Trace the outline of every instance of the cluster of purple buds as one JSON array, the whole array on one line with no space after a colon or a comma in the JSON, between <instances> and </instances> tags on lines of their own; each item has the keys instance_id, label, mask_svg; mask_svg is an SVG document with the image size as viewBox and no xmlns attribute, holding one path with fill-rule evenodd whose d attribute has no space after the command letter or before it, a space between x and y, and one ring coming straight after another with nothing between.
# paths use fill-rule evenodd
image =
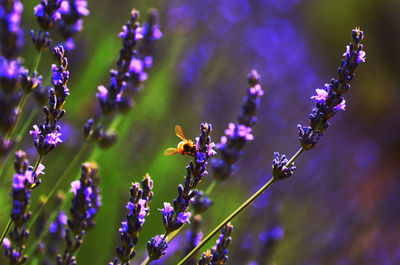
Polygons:
<instances>
[{"instance_id":1,"label":"cluster of purple buds","mask_svg":"<svg viewBox=\"0 0 400 265\"><path fill-rule=\"evenodd\" d=\"M310 98L315 100L316 105L309 117L309 126L304 126L298 125L300 142L301 145L304 150L311 150L322 136L322 134L329 126L328 120L340 110L345 110L346 102L342 95L345 92L350 88L350 82L353 78L358 65L366 59L366 54L361 43L364 37L363 33L358 27L352 31L353 42L348 45L344 54L345 59L342 60L341 65L338 70L338 77L331 79L330 83L324 85L324 88L320 89L316 89L316 94Z\"/></svg>"},{"instance_id":2,"label":"cluster of purple buds","mask_svg":"<svg viewBox=\"0 0 400 265\"><path fill-rule=\"evenodd\" d=\"M150 54L151 49L149 47L153 45L154 41L162 37L157 21L157 15L154 11L150 16L151 24L150 22L141 28L138 21L139 13L135 8L131 13L131 19L123 27L123 31L118 35L122 38L123 46L120 51L120 56L117 62L117 70L110 70L111 80L109 87L101 86L97 87L99 91L97 95L103 114L107 115L116 110L123 112L129 111L132 107L133 103L131 98L135 92L139 89L141 84L147 79L147 70L151 68L152 64L152 58ZM144 38L141 50L137 48L137 43Z\"/></svg>"},{"instance_id":3,"label":"cluster of purple buds","mask_svg":"<svg viewBox=\"0 0 400 265\"><path fill-rule=\"evenodd\" d=\"M69 77L69 72L67 69L68 63L63 46L60 45L54 48L54 53L59 65L52 64L53 71L52 80L54 87L50 87L48 91L49 98L48 105L44 107L44 112L46 116L44 122L33 126L34 130L30 131L30 134L33 134L35 147L40 156L44 156L54 149L58 142L63 142L60 138L61 134L60 131L60 127L58 124L59 120L64 116L65 112L63 108L66 98L69 94L69 89L67 88L67 84Z\"/></svg>"},{"instance_id":4,"label":"cluster of purple buds","mask_svg":"<svg viewBox=\"0 0 400 265\"><path fill-rule=\"evenodd\" d=\"M29 164L29 162L26 157L26 153L20 150L15 153L16 161L14 162L14 166L16 173L13 177L13 188L11 193L12 201L13 201L11 215L11 219L14 224L13 228L9 234L9 238L4 238L3 243L5 248L6 256L10 261L10 264L22 264L26 261L27 257L22 253L25 248L25 243L29 235L29 231L27 231L26 226L31 216L31 212L27 211L30 203L30 197L32 188L36 186L36 184L40 182L37 176L43 173L44 166L40 164L35 171Z\"/></svg>"},{"instance_id":5,"label":"cluster of purple buds","mask_svg":"<svg viewBox=\"0 0 400 265\"><path fill-rule=\"evenodd\" d=\"M260 103L260 99L264 92L261 87L260 81L260 77L256 70L252 70L248 77L249 88L242 107L242 113L239 115L237 124L231 123L225 131L225 135L221 137L221 143L217 145L218 151L219 149L220 158L212 160L213 176L218 181L222 181L227 179L231 175L235 168L234 163L239 159L242 154L242 149L247 142L253 140L255 136L251 135L252 127L257 121L256 112L259 108Z\"/></svg>"},{"instance_id":6,"label":"cluster of purple buds","mask_svg":"<svg viewBox=\"0 0 400 265\"><path fill-rule=\"evenodd\" d=\"M12 142L9 138L9 133L15 125L19 114L18 106L23 94L19 89L21 84L20 74L24 69L18 59L23 43L23 32L20 26L20 20L23 7L21 1L17 0L13 1L0 1L0 52L1 50L0 60L0 129L3 134L0 145L0 154L8 153L12 146Z\"/></svg>"},{"instance_id":7,"label":"cluster of purple buds","mask_svg":"<svg viewBox=\"0 0 400 265\"><path fill-rule=\"evenodd\" d=\"M34 13L40 26L44 33L39 30L36 35L33 29L31 32L32 40L37 50L40 51L46 50L51 44L51 40L50 40L48 31L53 27L55 23L61 19L60 7L61 7L62 0L41 0L41 3L34 7Z\"/></svg>"},{"instance_id":8,"label":"cluster of purple buds","mask_svg":"<svg viewBox=\"0 0 400 265\"><path fill-rule=\"evenodd\" d=\"M81 170L81 179L71 182L71 190L74 194L74 196L70 210L71 217L67 220L67 227L65 230L65 234L64 239L66 243L66 248L63 254L57 256L57 264L68 265L76 264L74 253L81 246L85 232L93 226L94 218L101 204L98 186L100 178L97 174L98 168L96 164L92 163L83 163Z\"/></svg>"},{"instance_id":9,"label":"cluster of purple buds","mask_svg":"<svg viewBox=\"0 0 400 265\"><path fill-rule=\"evenodd\" d=\"M166 241L167 238L162 235L158 235L154 237L147 243L147 251L149 256L149 260L155 260L159 259L165 255L166 253L166 249L168 248L168 244Z\"/></svg>"},{"instance_id":10,"label":"cluster of purple buds","mask_svg":"<svg viewBox=\"0 0 400 265\"><path fill-rule=\"evenodd\" d=\"M91 14L87 8L87 4L86 0L63 0L60 7L59 11L61 14L61 18L59 28L60 26L60 31L62 35L66 40L65 46L67 50L72 50L75 46L73 39L73 37L75 34L83 29L83 17Z\"/></svg>"},{"instance_id":11,"label":"cluster of purple buds","mask_svg":"<svg viewBox=\"0 0 400 265\"><path fill-rule=\"evenodd\" d=\"M139 238L139 234L145 221L145 217L149 214L149 204L153 196L152 188L153 186L153 182L148 174L142 179L142 187L141 189L139 183L133 183L130 192L130 200L125 207L130 211L126 216L126 220L122 221L122 227L119 229L122 245L116 248L117 255L111 263L110 261L110 265L123 264L129 264L129 261L134 257L136 253L134 249L137 243Z\"/></svg>"},{"instance_id":12,"label":"cluster of purple buds","mask_svg":"<svg viewBox=\"0 0 400 265\"><path fill-rule=\"evenodd\" d=\"M186 168L187 172L184 184L180 184L178 187L178 195L176 199L174 199L173 208L170 203L164 203L164 208L161 209L164 226L168 234L169 233L178 229L184 224L189 222L191 213L187 212L190 201L197 195L198 191L195 189L201 181L203 176L207 174L206 167L210 156L215 154L215 151L213 150L214 144L211 140L210 133L211 135L212 127L209 123L201 123L201 135L196 138L196 149L193 162L192 160Z\"/></svg>"},{"instance_id":13,"label":"cluster of purple buds","mask_svg":"<svg viewBox=\"0 0 400 265\"><path fill-rule=\"evenodd\" d=\"M278 152L275 152L274 155L275 157L272 162L272 174L274 179L278 180L282 180L288 178L293 175L294 171L296 168L292 162L290 165L287 165L288 161L289 162L285 155L280 156Z\"/></svg>"},{"instance_id":14,"label":"cluster of purple buds","mask_svg":"<svg viewBox=\"0 0 400 265\"><path fill-rule=\"evenodd\" d=\"M228 259L228 252L227 248L228 248L232 240L230 236L233 230L233 226L230 222L227 225L223 227L220 235L218 241L217 239L216 244L211 250L208 250L202 254L202 256L199 260L198 264L201 265L220 265L225 264Z\"/></svg>"}]
</instances>

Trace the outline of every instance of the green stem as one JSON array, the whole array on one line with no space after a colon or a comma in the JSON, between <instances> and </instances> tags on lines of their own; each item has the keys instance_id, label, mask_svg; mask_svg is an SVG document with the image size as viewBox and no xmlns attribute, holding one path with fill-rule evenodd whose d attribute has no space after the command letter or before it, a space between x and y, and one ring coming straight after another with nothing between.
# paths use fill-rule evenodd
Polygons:
<instances>
[{"instance_id":1,"label":"green stem","mask_svg":"<svg viewBox=\"0 0 400 265\"><path fill-rule=\"evenodd\" d=\"M33 73L37 71L40 61L41 57L42 51L39 51L36 55L32 68L32 71L31 72Z\"/></svg>"},{"instance_id":2,"label":"green stem","mask_svg":"<svg viewBox=\"0 0 400 265\"><path fill-rule=\"evenodd\" d=\"M217 183L217 182L214 178L213 180L209 185L205 191L204 193L205 195L209 195L215 187Z\"/></svg>"},{"instance_id":3,"label":"green stem","mask_svg":"<svg viewBox=\"0 0 400 265\"><path fill-rule=\"evenodd\" d=\"M44 208L56 192L57 190L63 182L64 179L70 175L72 169L75 169L76 167L77 162L80 162L81 158L81 157L88 146L88 142L85 142L81 148L72 161L61 176L53 187L52 189L47 196L47 200L36 210L28 226L28 230L30 230L40 215Z\"/></svg>"},{"instance_id":4,"label":"green stem","mask_svg":"<svg viewBox=\"0 0 400 265\"><path fill-rule=\"evenodd\" d=\"M19 103L17 108L18 112L18 115L15 123L10 129L7 133L5 137L7 140L11 138L10 137L14 130L17 126L19 119L20 115L21 117L22 110L24 106L27 99L28 94L26 93L25 93L22 99Z\"/></svg>"},{"instance_id":5,"label":"green stem","mask_svg":"<svg viewBox=\"0 0 400 265\"><path fill-rule=\"evenodd\" d=\"M11 218L10 218L6 227L3 232L1 239L0 244L3 245L3 241L10 229L13 222Z\"/></svg>"},{"instance_id":6,"label":"green stem","mask_svg":"<svg viewBox=\"0 0 400 265\"><path fill-rule=\"evenodd\" d=\"M34 118L39 109L35 108L30 114L28 118L25 122L22 128L16 137L16 141L13 148L7 158L6 162L1 166L0 173L0 185L2 184L5 176L12 162L14 153L19 149L22 143L23 136L26 135L26 131L29 126Z\"/></svg>"},{"instance_id":7,"label":"green stem","mask_svg":"<svg viewBox=\"0 0 400 265\"><path fill-rule=\"evenodd\" d=\"M266 190L277 180L275 178L271 177L269 181L240 206L230 215L223 221L210 233L203 239L199 245L198 245L187 255L177 264L179 265L183 265L202 247L216 234L229 222L234 218L248 206ZM296 153L286 164L287 166L293 163L294 161L304 150L303 148L300 148Z\"/></svg>"}]
</instances>

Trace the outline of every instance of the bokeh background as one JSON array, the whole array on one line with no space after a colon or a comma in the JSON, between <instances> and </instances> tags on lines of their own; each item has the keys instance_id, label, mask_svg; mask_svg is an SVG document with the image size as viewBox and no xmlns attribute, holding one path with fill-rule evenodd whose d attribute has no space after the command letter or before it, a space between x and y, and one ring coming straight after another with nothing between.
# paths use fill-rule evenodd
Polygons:
<instances>
[{"instance_id":1,"label":"bokeh background","mask_svg":"<svg viewBox=\"0 0 400 265\"><path fill-rule=\"evenodd\" d=\"M235 226L228 264L400 264L400 177L397 166L400 160L400 103L400 2L396 0L270 0L134 1L88 0L91 15L84 20L84 31L78 34L75 49L70 55L70 96L65 107L67 111L62 129L67 131L62 143L45 159L46 173L43 183L33 194L32 212L36 209L38 195L48 193L83 143L82 124L98 110L95 94L99 85L109 83L108 69L114 68L121 42L117 35L133 7L141 12L143 21L149 8L154 7L159 10L163 38L158 42L154 57L154 66L142 91L137 95L135 108L126 115L119 129L119 139L116 146L101 153L97 161L100 167L102 199L103 205L97 217L96 227L87 234L78 256L78 264L107 264L114 256L119 237L118 229L125 213L131 182L139 181L147 171L154 179L154 199L137 247L136 263L142 260L146 243L152 236L163 233L160 209L165 201L172 201L183 178L189 158L180 156L165 157L162 151L177 144L173 126L180 124L189 138L199 135L199 124L205 120L213 125L213 139L217 143L230 121L236 121L247 87L246 75L253 67L261 73L264 92L254 131L255 140L247 145L234 175L227 181L217 186L211 195L216 204L203 216L205 234L269 179L273 152L278 151L291 157L298 149L297 123L307 125L307 118L314 103L309 96L335 75L346 46L351 40L351 30L359 25L365 34L364 46L367 53L366 64L361 64L349 92L345 94L347 109L333 118L331 126L315 149L304 153L296 162L297 170L290 179L277 183L233 222ZM0 189L0 224L4 228L9 216L12 171ZM170 253L157 264L175 264L185 243L185 237L183 233L171 243ZM39 1L24 1L23 23L26 30L39 29L33 14L33 7ZM35 53L27 33L23 55L27 66L32 64ZM51 64L50 55L45 55L38 70L45 76ZM32 139L27 134L24 146L35 160ZM200 187L205 188L211 179L211 174ZM0 264L7 264L1 250ZM216 243L214 238L206 247ZM64 191L70 188L65 182Z\"/></svg>"}]
</instances>

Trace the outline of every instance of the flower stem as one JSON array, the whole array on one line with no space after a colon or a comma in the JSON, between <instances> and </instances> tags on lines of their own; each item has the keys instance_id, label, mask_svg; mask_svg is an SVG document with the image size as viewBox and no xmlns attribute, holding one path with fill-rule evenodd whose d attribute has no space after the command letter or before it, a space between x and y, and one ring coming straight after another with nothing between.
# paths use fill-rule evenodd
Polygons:
<instances>
[{"instance_id":1,"label":"flower stem","mask_svg":"<svg viewBox=\"0 0 400 265\"><path fill-rule=\"evenodd\" d=\"M2 245L3 243L3 241L10 229L13 222L11 218L10 218L6 227L4 230L2 235L1 238L0 244Z\"/></svg>"},{"instance_id":2,"label":"flower stem","mask_svg":"<svg viewBox=\"0 0 400 265\"><path fill-rule=\"evenodd\" d=\"M19 132L16 138L14 146L7 158L6 162L3 164L0 170L0 186L3 182L4 178L13 159L13 156L15 152L19 149L22 143L23 136L26 134L26 131L29 126L34 118L39 109L40 108L35 108L30 114L28 118L23 125L22 129Z\"/></svg>"},{"instance_id":3,"label":"flower stem","mask_svg":"<svg viewBox=\"0 0 400 265\"><path fill-rule=\"evenodd\" d=\"M217 182L214 178L213 180L209 185L205 191L205 195L209 195L215 187L217 183Z\"/></svg>"},{"instance_id":4,"label":"flower stem","mask_svg":"<svg viewBox=\"0 0 400 265\"><path fill-rule=\"evenodd\" d=\"M203 239L199 245L198 245L187 255L178 263L178 265L182 265L186 263L194 254L216 234L217 234L222 227L223 227L234 218L242 211L248 206L258 197L273 184L276 180L275 178L271 177L269 181L246 201L240 206L230 215L223 221L210 233ZM294 160L305 150L301 147L296 153L286 164L286 166L288 166L294 162Z\"/></svg>"},{"instance_id":5,"label":"flower stem","mask_svg":"<svg viewBox=\"0 0 400 265\"><path fill-rule=\"evenodd\" d=\"M41 57L42 51L39 51L36 55L32 68L32 71L31 72L33 73L37 71L40 61Z\"/></svg>"}]
</instances>

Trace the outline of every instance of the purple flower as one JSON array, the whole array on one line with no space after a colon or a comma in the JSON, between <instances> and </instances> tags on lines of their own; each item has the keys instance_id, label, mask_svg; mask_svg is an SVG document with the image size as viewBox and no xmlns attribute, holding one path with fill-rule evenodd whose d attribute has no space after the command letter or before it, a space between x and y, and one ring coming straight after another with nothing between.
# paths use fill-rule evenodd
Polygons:
<instances>
[{"instance_id":1,"label":"purple flower","mask_svg":"<svg viewBox=\"0 0 400 265\"><path fill-rule=\"evenodd\" d=\"M51 145L55 145L60 142L61 142L63 141L59 138L61 135L61 133L57 132L54 132L47 134L45 139L44 141L49 144Z\"/></svg>"},{"instance_id":2,"label":"purple flower","mask_svg":"<svg viewBox=\"0 0 400 265\"><path fill-rule=\"evenodd\" d=\"M254 95L258 95L256 96L260 97L264 95L264 91L262 89L260 84L256 84L255 86L250 88L249 90L250 94Z\"/></svg>"},{"instance_id":3,"label":"purple flower","mask_svg":"<svg viewBox=\"0 0 400 265\"><path fill-rule=\"evenodd\" d=\"M141 27L137 27L135 31L135 41L138 41L139 39L143 39L144 35L144 29Z\"/></svg>"},{"instance_id":4,"label":"purple flower","mask_svg":"<svg viewBox=\"0 0 400 265\"><path fill-rule=\"evenodd\" d=\"M140 205L140 211L138 215L138 218L141 223L144 223L144 218L145 218L147 214L149 209L146 206L147 201L143 199L141 199L138 201L138 205Z\"/></svg>"},{"instance_id":5,"label":"purple flower","mask_svg":"<svg viewBox=\"0 0 400 265\"><path fill-rule=\"evenodd\" d=\"M100 86L98 86L98 91L100 91L96 94L97 98L98 98L103 101L105 101L107 99L108 91L106 87L102 85Z\"/></svg>"},{"instance_id":6,"label":"purple flower","mask_svg":"<svg viewBox=\"0 0 400 265\"><path fill-rule=\"evenodd\" d=\"M159 209L162 213L162 215L169 215L173 213L173 208L170 203L166 202L164 202L164 207L163 209Z\"/></svg>"},{"instance_id":7,"label":"purple flower","mask_svg":"<svg viewBox=\"0 0 400 265\"><path fill-rule=\"evenodd\" d=\"M66 214L62 211L61 211L58 218L60 224L65 225L67 224L67 220L68 218Z\"/></svg>"},{"instance_id":8,"label":"purple flower","mask_svg":"<svg viewBox=\"0 0 400 265\"><path fill-rule=\"evenodd\" d=\"M7 237L3 239L3 246L6 248L4 249L9 249L11 245L11 242L10 241Z\"/></svg>"},{"instance_id":9,"label":"purple flower","mask_svg":"<svg viewBox=\"0 0 400 265\"><path fill-rule=\"evenodd\" d=\"M358 64L362 62L365 62L366 58L366 52L364 51L360 51L358 54L357 58L357 62Z\"/></svg>"},{"instance_id":10,"label":"purple flower","mask_svg":"<svg viewBox=\"0 0 400 265\"><path fill-rule=\"evenodd\" d=\"M87 16L91 13L90 12L87 8L87 4L86 0L75 0L74 6L75 5L76 12L81 16ZM61 4L60 8L59 10L61 14L69 14L71 11L70 1L66 0L64 0Z\"/></svg>"},{"instance_id":11,"label":"purple flower","mask_svg":"<svg viewBox=\"0 0 400 265\"><path fill-rule=\"evenodd\" d=\"M124 233L128 231L128 225L127 221L123 221L121 224L123 225L121 226L123 227L119 228L119 232Z\"/></svg>"},{"instance_id":12,"label":"purple flower","mask_svg":"<svg viewBox=\"0 0 400 265\"><path fill-rule=\"evenodd\" d=\"M316 91L317 95L313 96L311 96L311 99L315 99L316 102L325 102L325 101L328 96L328 92L324 89L316 89Z\"/></svg>"},{"instance_id":13,"label":"purple flower","mask_svg":"<svg viewBox=\"0 0 400 265\"><path fill-rule=\"evenodd\" d=\"M251 134L252 128L242 124L237 125L237 126L233 123L229 123L228 127L229 128L225 130L225 134L229 137L235 137L236 133L239 137L246 139L244 140L253 140L254 138L255 137Z\"/></svg>"},{"instance_id":14,"label":"purple flower","mask_svg":"<svg viewBox=\"0 0 400 265\"><path fill-rule=\"evenodd\" d=\"M44 174L45 174L43 170L45 169L45 166L44 165L40 163L35 173L37 174L35 175Z\"/></svg>"},{"instance_id":15,"label":"purple flower","mask_svg":"<svg viewBox=\"0 0 400 265\"><path fill-rule=\"evenodd\" d=\"M14 173L13 180L13 188L16 189L23 189L25 186L25 182L26 178L25 175L24 175L17 173L15 175Z\"/></svg>"},{"instance_id":16,"label":"purple flower","mask_svg":"<svg viewBox=\"0 0 400 265\"><path fill-rule=\"evenodd\" d=\"M38 139L37 138L40 133L40 131L37 125L33 125L34 130L29 132L31 134L33 134L34 138L34 139Z\"/></svg>"},{"instance_id":17,"label":"purple flower","mask_svg":"<svg viewBox=\"0 0 400 265\"><path fill-rule=\"evenodd\" d=\"M178 222L182 223L182 224L186 223L190 223L190 220L189 220L191 216L191 213L189 212L182 212L180 213L179 213L177 218Z\"/></svg>"},{"instance_id":18,"label":"purple flower","mask_svg":"<svg viewBox=\"0 0 400 265\"><path fill-rule=\"evenodd\" d=\"M346 105L346 101L344 98L338 105L333 108L336 110L345 110Z\"/></svg>"},{"instance_id":19,"label":"purple flower","mask_svg":"<svg viewBox=\"0 0 400 265\"><path fill-rule=\"evenodd\" d=\"M348 44L346 47L346 51L347 52L343 53L343 56L347 57L346 58L346 59L351 57L350 51L350 47Z\"/></svg>"},{"instance_id":20,"label":"purple flower","mask_svg":"<svg viewBox=\"0 0 400 265\"><path fill-rule=\"evenodd\" d=\"M139 74L140 73L143 71L143 64L142 60L136 58L132 58L131 63L130 61L129 71Z\"/></svg>"},{"instance_id":21,"label":"purple flower","mask_svg":"<svg viewBox=\"0 0 400 265\"><path fill-rule=\"evenodd\" d=\"M78 191L81 187L81 183L80 180L75 180L77 181L73 181L71 184L71 192L73 192L76 197Z\"/></svg>"},{"instance_id":22,"label":"purple flower","mask_svg":"<svg viewBox=\"0 0 400 265\"><path fill-rule=\"evenodd\" d=\"M135 204L131 203L133 202L128 202L126 206L127 209L131 211L129 212L132 213L132 212L135 208Z\"/></svg>"},{"instance_id":23,"label":"purple flower","mask_svg":"<svg viewBox=\"0 0 400 265\"><path fill-rule=\"evenodd\" d=\"M90 186L88 187L84 190L85 199L88 201L90 201L90 197L93 193L92 189Z\"/></svg>"},{"instance_id":24,"label":"purple flower","mask_svg":"<svg viewBox=\"0 0 400 265\"><path fill-rule=\"evenodd\" d=\"M40 17L44 16L44 6L41 4L39 4L34 7L34 12L35 16Z\"/></svg>"},{"instance_id":25,"label":"purple flower","mask_svg":"<svg viewBox=\"0 0 400 265\"><path fill-rule=\"evenodd\" d=\"M144 64L145 68L149 69L150 68L152 67L153 61L152 57L150 56L146 56L144 59Z\"/></svg>"}]
</instances>

